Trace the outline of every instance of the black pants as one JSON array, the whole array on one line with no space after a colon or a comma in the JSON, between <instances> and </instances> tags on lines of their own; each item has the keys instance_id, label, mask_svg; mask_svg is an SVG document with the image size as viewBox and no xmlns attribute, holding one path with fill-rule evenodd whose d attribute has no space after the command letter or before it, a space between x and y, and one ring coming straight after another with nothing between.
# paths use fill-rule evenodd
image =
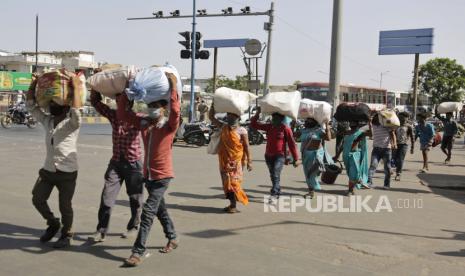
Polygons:
<instances>
[{"instance_id":1,"label":"black pants","mask_svg":"<svg viewBox=\"0 0 465 276\"><path fill-rule=\"evenodd\" d=\"M153 222L155 215L161 223L166 239L171 240L176 239L176 234L173 223L169 215L165 204L164 195L172 178L166 178L166 179L147 181L146 186L148 193L148 197L144 205L142 214L140 227L137 238L133 246L132 253L142 256L146 250L146 244Z\"/></svg>"},{"instance_id":2,"label":"black pants","mask_svg":"<svg viewBox=\"0 0 465 276\"><path fill-rule=\"evenodd\" d=\"M65 235L70 234L72 229L73 217L72 200L76 185L77 175L77 171L69 173L60 171L52 172L42 169L39 172L39 176L34 186L32 193L32 200L33 204L49 225L56 219L47 202L52 191L55 186L57 187L59 194L59 208L62 218L62 225L63 223L62 234Z\"/></svg>"},{"instance_id":3,"label":"black pants","mask_svg":"<svg viewBox=\"0 0 465 276\"><path fill-rule=\"evenodd\" d=\"M140 161L134 162L129 162L125 160L116 161L111 160L106 171L104 187L101 196L101 200L98 215L98 220L97 231L104 233L108 231L111 213L123 182L124 181L126 185L126 191L129 197L129 201L131 210L131 217L127 225L128 230L132 229L138 226L140 222L140 216L142 211L143 197L143 180L142 167Z\"/></svg>"}]
</instances>

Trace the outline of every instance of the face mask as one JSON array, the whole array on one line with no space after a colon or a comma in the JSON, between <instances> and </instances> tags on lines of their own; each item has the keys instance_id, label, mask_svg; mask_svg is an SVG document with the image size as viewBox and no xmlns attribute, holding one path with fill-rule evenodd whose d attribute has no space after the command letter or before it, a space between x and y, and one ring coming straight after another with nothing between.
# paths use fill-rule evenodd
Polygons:
<instances>
[{"instance_id":1,"label":"face mask","mask_svg":"<svg viewBox=\"0 0 465 276\"><path fill-rule=\"evenodd\" d=\"M50 105L49 108L50 114L54 116L58 116L63 114L64 112L64 107L62 106L54 105Z\"/></svg>"},{"instance_id":2,"label":"face mask","mask_svg":"<svg viewBox=\"0 0 465 276\"><path fill-rule=\"evenodd\" d=\"M147 111L149 117L153 119L157 119L161 117L162 115L162 109L160 108L148 108Z\"/></svg>"},{"instance_id":3,"label":"face mask","mask_svg":"<svg viewBox=\"0 0 465 276\"><path fill-rule=\"evenodd\" d=\"M282 118L278 117L272 117L272 124L274 125L278 125L282 124L283 121Z\"/></svg>"}]
</instances>

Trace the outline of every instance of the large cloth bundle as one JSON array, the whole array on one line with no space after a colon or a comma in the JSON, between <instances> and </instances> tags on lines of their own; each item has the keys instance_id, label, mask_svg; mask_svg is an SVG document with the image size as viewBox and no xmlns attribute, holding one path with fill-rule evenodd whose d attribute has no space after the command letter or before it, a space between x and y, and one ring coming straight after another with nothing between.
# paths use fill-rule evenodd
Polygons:
<instances>
[{"instance_id":1,"label":"large cloth bundle","mask_svg":"<svg viewBox=\"0 0 465 276\"><path fill-rule=\"evenodd\" d=\"M249 107L250 102L256 99L257 96L249 92L232 89L225 87L221 87L216 90L214 96L214 103L215 111L219 113L231 113L235 114L239 116L243 114Z\"/></svg>"},{"instance_id":2,"label":"large cloth bundle","mask_svg":"<svg viewBox=\"0 0 465 276\"><path fill-rule=\"evenodd\" d=\"M336 112L333 117L338 121L361 122L365 122L369 121L370 115L370 110L369 106L363 103L358 103L352 104L346 103L342 103L337 107Z\"/></svg>"},{"instance_id":3,"label":"large cloth bundle","mask_svg":"<svg viewBox=\"0 0 465 276\"><path fill-rule=\"evenodd\" d=\"M46 109L52 100L59 105L70 105L73 98L73 93L79 93L81 98L81 105L85 103L87 96L87 90L85 84L85 76L81 73L77 75L64 69L57 70L45 73L38 77L35 93L35 97L39 106Z\"/></svg>"},{"instance_id":4,"label":"large cloth bundle","mask_svg":"<svg viewBox=\"0 0 465 276\"><path fill-rule=\"evenodd\" d=\"M269 93L263 97L260 103L261 109L264 114L269 114L278 113L282 115L290 117L296 120L298 116L299 108L301 100L301 94L298 90L294 92L275 92Z\"/></svg>"},{"instance_id":5,"label":"large cloth bundle","mask_svg":"<svg viewBox=\"0 0 465 276\"><path fill-rule=\"evenodd\" d=\"M387 127L391 127L395 128L400 126L400 121L398 117L394 111L392 110L385 110L379 112L379 120L382 126Z\"/></svg>"},{"instance_id":6,"label":"large cloth bundle","mask_svg":"<svg viewBox=\"0 0 465 276\"><path fill-rule=\"evenodd\" d=\"M134 69L130 67L115 68L116 66L108 68L114 68L112 69L105 70L95 74L88 79L88 83L91 88L96 91L107 97L114 98L117 94L122 93L125 89L130 78L134 73Z\"/></svg>"},{"instance_id":7,"label":"large cloth bundle","mask_svg":"<svg viewBox=\"0 0 465 276\"><path fill-rule=\"evenodd\" d=\"M300 103L299 112L299 118L303 119L312 118L316 120L321 125L330 121L331 119L331 114L332 106L328 103L324 101L316 101L308 99L302 99Z\"/></svg>"},{"instance_id":8,"label":"large cloth bundle","mask_svg":"<svg viewBox=\"0 0 465 276\"><path fill-rule=\"evenodd\" d=\"M461 107L461 104L458 102L444 102L440 104L439 105L437 109L438 113L440 113L440 114L452 112L459 111Z\"/></svg>"},{"instance_id":9,"label":"large cloth bundle","mask_svg":"<svg viewBox=\"0 0 465 276\"><path fill-rule=\"evenodd\" d=\"M175 75L177 80L176 88L180 99L182 91L182 86L179 74L174 66L169 65L164 67L152 67L143 69L136 73L135 78L130 80L128 89L125 90L130 100L143 101L148 104L149 103L161 100L165 100L169 101L171 95L170 92L170 86L169 81L165 74L166 73L171 73Z\"/></svg>"}]
</instances>

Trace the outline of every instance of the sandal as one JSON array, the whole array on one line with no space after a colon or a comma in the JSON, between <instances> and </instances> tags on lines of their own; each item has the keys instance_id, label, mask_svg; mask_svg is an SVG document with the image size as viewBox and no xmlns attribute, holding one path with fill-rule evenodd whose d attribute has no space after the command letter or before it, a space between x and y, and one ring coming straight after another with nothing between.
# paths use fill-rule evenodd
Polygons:
<instances>
[{"instance_id":1,"label":"sandal","mask_svg":"<svg viewBox=\"0 0 465 276\"><path fill-rule=\"evenodd\" d=\"M169 240L166 246L158 251L161 253L165 253L165 254L169 253L174 250L178 247L178 242L175 240Z\"/></svg>"},{"instance_id":2,"label":"sandal","mask_svg":"<svg viewBox=\"0 0 465 276\"><path fill-rule=\"evenodd\" d=\"M124 261L124 265L128 266L129 267L135 267L141 264L142 263L142 259L138 256L134 254L132 254L129 258Z\"/></svg>"},{"instance_id":3,"label":"sandal","mask_svg":"<svg viewBox=\"0 0 465 276\"><path fill-rule=\"evenodd\" d=\"M224 208L223 207L223 211L230 214L239 213L239 211L234 207L228 206Z\"/></svg>"}]
</instances>

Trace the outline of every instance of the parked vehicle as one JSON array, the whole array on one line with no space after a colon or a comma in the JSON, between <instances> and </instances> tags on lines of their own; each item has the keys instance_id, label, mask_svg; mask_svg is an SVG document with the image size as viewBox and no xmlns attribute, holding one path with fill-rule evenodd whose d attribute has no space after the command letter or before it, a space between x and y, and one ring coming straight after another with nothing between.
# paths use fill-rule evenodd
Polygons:
<instances>
[{"instance_id":1,"label":"parked vehicle","mask_svg":"<svg viewBox=\"0 0 465 276\"><path fill-rule=\"evenodd\" d=\"M177 131L176 135L174 139L174 142L181 140L188 144L196 145L200 147L205 145L209 143L210 139L210 134L212 130L210 126L203 122L193 123L187 123L181 122L181 124Z\"/></svg>"},{"instance_id":2,"label":"parked vehicle","mask_svg":"<svg viewBox=\"0 0 465 276\"><path fill-rule=\"evenodd\" d=\"M24 108L19 105L10 105L7 112L6 113L1 119L1 123L2 127L9 129L13 124L20 125L25 125L29 128L35 128L37 124L35 120L30 113L25 110Z\"/></svg>"}]
</instances>

